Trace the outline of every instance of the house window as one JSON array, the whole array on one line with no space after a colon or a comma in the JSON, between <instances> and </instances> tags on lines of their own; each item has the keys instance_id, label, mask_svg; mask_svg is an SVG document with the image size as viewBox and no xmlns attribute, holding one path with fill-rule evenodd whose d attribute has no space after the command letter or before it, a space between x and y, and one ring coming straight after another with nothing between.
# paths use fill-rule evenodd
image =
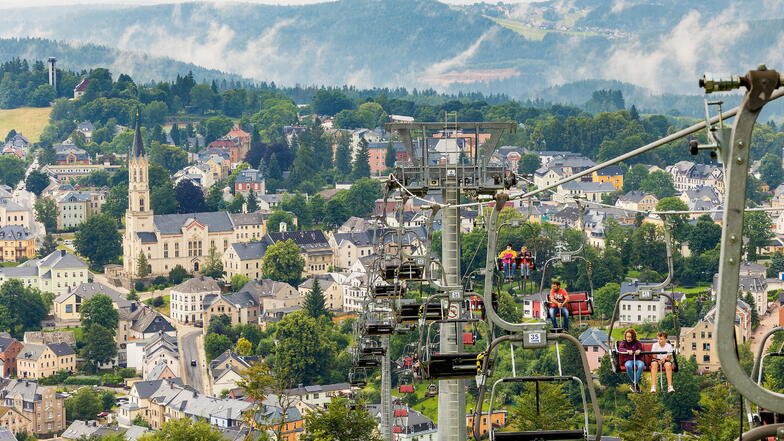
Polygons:
<instances>
[{"instance_id":1,"label":"house window","mask_svg":"<svg viewBox=\"0 0 784 441\"><path fill-rule=\"evenodd\" d=\"M164 243L163 246L163 256L164 258L168 258L168 243Z\"/></svg>"},{"instance_id":2,"label":"house window","mask_svg":"<svg viewBox=\"0 0 784 441\"><path fill-rule=\"evenodd\" d=\"M73 311L73 305L71 304L67 304L65 307L66 314L67 313L72 313Z\"/></svg>"},{"instance_id":3,"label":"house window","mask_svg":"<svg viewBox=\"0 0 784 441\"><path fill-rule=\"evenodd\" d=\"M710 355L704 355L703 358L703 362L710 362Z\"/></svg>"}]
</instances>

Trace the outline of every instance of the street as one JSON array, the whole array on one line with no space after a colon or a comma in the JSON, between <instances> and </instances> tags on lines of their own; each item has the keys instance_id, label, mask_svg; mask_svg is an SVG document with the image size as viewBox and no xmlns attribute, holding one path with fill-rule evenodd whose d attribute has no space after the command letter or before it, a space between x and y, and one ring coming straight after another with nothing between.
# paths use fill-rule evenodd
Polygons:
<instances>
[{"instance_id":1,"label":"street","mask_svg":"<svg viewBox=\"0 0 784 441\"><path fill-rule=\"evenodd\" d=\"M769 313L761 317L760 318L760 325L752 335L751 340L750 348L753 354L756 354L757 348L764 334L778 325L779 315L779 309L781 306L777 305L770 309ZM773 338L772 336L768 341L768 346L772 342Z\"/></svg>"},{"instance_id":2,"label":"street","mask_svg":"<svg viewBox=\"0 0 784 441\"><path fill-rule=\"evenodd\" d=\"M201 340L202 330L197 328L183 327L179 327L178 333L181 337L180 341L181 349L181 361L182 376L185 384L190 385L201 392L205 392L203 385L203 372L205 370L204 358L201 354L199 347ZM196 366L191 366L191 360L196 360Z\"/></svg>"}]
</instances>

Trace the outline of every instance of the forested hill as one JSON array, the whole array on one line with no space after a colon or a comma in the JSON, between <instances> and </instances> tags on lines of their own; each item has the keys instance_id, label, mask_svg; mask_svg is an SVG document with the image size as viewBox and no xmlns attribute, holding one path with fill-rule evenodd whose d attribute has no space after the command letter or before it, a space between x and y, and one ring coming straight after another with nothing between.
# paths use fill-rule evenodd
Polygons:
<instances>
[{"instance_id":1,"label":"forested hill","mask_svg":"<svg viewBox=\"0 0 784 441\"><path fill-rule=\"evenodd\" d=\"M383 87L435 88L446 91L471 90L528 98L544 88L585 80L617 80L646 88L658 94L699 94L694 81L702 72L743 72L763 61L773 66L784 63L779 47L784 35L784 2L750 0L741 6L730 0L705 1L641 0L607 1L591 0L553 0L530 4L483 3L464 7L450 6L435 0L341 0L303 6L281 6L235 3L185 3L138 6L95 6L4 9L0 15L0 36L39 36L60 41L89 42L127 51L148 53L281 85L314 84Z\"/></svg>"},{"instance_id":2,"label":"forested hill","mask_svg":"<svg viewBox=\"0 0 784 441\"><path fill-rule=\"evenodd\" d=\"M159 57L137 52L124 51L94 44L73 45L65 42L36 38L0 38L0 61L6 61L15 58L34 60L44 60L51 55L57 57L59 65L66 69L73 71L89 70L98 67L106 67L115 72L128 74L143 83L154 81L170 81L189 72L199 81L211 82L212 80L245 81L239 75L201 67L191 63L181 62L165 57Z\"/></svg>"}]
</instances>

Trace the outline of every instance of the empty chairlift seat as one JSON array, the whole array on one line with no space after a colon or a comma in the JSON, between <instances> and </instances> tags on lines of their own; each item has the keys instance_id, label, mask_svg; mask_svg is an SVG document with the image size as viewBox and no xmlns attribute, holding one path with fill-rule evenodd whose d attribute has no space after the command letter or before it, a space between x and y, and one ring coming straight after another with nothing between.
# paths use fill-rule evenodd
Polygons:
<instances>
[{"instance_id":1,"label":"empty chairlift seat","mask_svg":"<svg viewBox=\"0 0 784 441\"><path fill-rule=\"evenodd\" d=\"M417 324L424 314L425 323L444 319L443 311L440 304L434 303L427 304L425 307L418 303L401 304L397 314L397 321L401 324Z\"/></svg>"},{"instance_id":2,"label":"empty chairlift seat","mask_svg":"<svg viewBox=\"0 0 784 441\"><path fill-rule=\"evenodd\" d=\"M374 298L382 298L401 297L405 295L405 289L403 286L394 284L390 284L386 285L375 285L372 289Z\"/></svg>"},{"instance_id":3,"label":"empty chairlift seat","mask_svg":"<svg viewBox=\"0 0 784 441\"><path fill-rule=\"evenodd\" d=\"M459 353L455 354L433 354L428 361L421 364L422 376L428 379L469 379L473 378L478 374L482 361L482 354L478 353Z\"/></svg>"},{"instance_id":4,"label":"empty chairlift seat","mask_svg":"<svg viewBox=\"0 0 784 441\"><path fill-rule=\"evenodd\" d=\"M383 273L384 278L387 282L396 280L406 281L423 281L424 265L421 265L414 262L406 262L401 264L393 264L385 266Z\"/></svg>"}]
</instances>

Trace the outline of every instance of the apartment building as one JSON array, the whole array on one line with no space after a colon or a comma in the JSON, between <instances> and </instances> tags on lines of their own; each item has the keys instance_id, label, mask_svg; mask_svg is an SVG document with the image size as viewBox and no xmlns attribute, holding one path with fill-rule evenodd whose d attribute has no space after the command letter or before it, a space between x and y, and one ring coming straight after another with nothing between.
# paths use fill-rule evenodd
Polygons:
<instances>
[{"instance_id":1,"label":"apartment building","mask_svg":"<svg viewBox=\"0 0 784 441\"><path fill-rule=\"evenodd\" d=\"M27 418L32 421L33 433L40 435L58 433L66 429L66 419L64 402L65 397L56 392L56 387L43 387L34 381L19 379L0 379L0 404L12 408Z\"/></svg>"},{"instance_id":2,"label":"apartment building","mask_svg":"<svg viewBox=\"0 0 784 441\"><path fill-rule=\"evenodd\" d=\"M55 374L62 370L72 372L76 372L76 354L72 347L65 343L51 343L49 344L25 344L22 350L17 357L17 375L19 378L36 379L47 377Z\"/></svg>"}]
</instances>

